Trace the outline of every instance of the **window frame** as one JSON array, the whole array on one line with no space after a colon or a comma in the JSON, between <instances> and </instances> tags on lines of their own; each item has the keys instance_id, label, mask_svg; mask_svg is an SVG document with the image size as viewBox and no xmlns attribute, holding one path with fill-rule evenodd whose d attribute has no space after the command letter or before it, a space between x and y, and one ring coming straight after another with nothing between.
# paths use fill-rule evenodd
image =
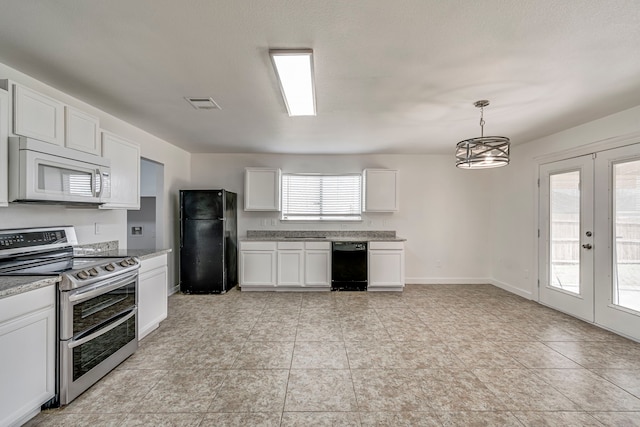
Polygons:
<instances>
[{"instance_id":1,"label":"window frame","mask_svg":"<svg viewBox=\"0 0 640 427\"><path fill-rule=\"evenodd\" d=\"M293 172L282 174L281 189L280 193L281 199L281 209L280 220L288 222L302 222L306 223L313 222L319 222L323 223L330 222L359 222L363 221L363 178L361 173L318 173ZM287 206L285 199L288 195L288 190L285 196L285 180L290 176L305 176L328 177L358 177L358 194L357 213L351 214L326 214L311 212L307 215L303 214L287 214L286 210Z\"/></svg>"}]
</instances>

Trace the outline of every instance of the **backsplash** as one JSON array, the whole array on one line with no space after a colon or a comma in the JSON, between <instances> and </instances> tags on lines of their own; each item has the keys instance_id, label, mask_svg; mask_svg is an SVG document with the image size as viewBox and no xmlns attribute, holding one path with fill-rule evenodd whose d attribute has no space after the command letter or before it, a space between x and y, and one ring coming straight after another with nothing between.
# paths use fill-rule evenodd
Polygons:
<instances>
[{"instance_id":1,"label":"backsplash","mask_svg":"<svg viewBox=\"0 0 640 427\"><path fill-rule=\"evenodd\" d=\"M93 254L97 252L101 252L115 250L119 250L119 244L117 240L113 240L115 241L110 241L94 243L80 245L74 246L74 255L89 255Z\"/></svg>"}]
</instances>

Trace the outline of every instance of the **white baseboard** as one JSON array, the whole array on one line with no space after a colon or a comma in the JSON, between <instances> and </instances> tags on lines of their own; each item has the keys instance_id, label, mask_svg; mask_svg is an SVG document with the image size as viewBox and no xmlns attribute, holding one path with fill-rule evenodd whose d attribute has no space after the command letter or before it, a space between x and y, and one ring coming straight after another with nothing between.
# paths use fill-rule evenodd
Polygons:
<instances>
[{"instance_id":1,"label":"white baseboard","mask_svg":"<svg viewBox=\"0 0 640 427\"><path fill-rule=\"evenodd\" d=\"M489 283L499 288L527 299L532 300L533 298L533 294L531 291L527 291L513 286L506 283L494 279L490 279L488 283Z\"/></svg>"},{"instance_id":2,"label":"white baseboard","mask_svg":"<svg viewBox=\"0 0 640 427\"><path fill-rule=\"evenodd\" d=\"M422 278L406 277L405 280L405 284L459 284L463 285L468 284L492 284L491 279L487 278Z\"/></svg>"}]
</instances>

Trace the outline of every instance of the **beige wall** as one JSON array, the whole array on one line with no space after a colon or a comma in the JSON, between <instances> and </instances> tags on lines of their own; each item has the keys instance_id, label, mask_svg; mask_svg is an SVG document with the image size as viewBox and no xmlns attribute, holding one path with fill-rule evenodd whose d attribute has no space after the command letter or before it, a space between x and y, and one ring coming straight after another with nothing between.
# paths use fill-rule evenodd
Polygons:
<instances>
[{"instance_id":1,"label":"beige wall","mask_svg":"<svg viewBox=\"0 0 640 427\"><path fill-rule=\"evenodd\" d=\"M408 283L487 283L490 276L490 253L487 246L490 203L487 191L491 175L485 171L466 171L455 168L453 153L449 156L435 155L256 155L234 154L200 154L192 156L192 188L222 188L239 193L239 234L244 235L246 230L269 229L396 230L399 236L406 238L406 277ZM284 172L302 172L347 173L360 172L365 168L386 168L399 170L400 211L396 213L365 214L362 223L280 223L278 213L243 211L244 167L279 167Z\"/></svg>"},{"instance_id":2,"label":"beige wall","mask_svg":"<svg viewBox=\"0 0 640 427\"><path fill-rule=\"evenodd\" d=\"M494 170L491 174L491 242L492 257L491 276L494 284L526 297L537 299L537 222L536 209L538 166L539 157L565 152L570 156L571 150L586 149L591 144L623 137L640 142L640 106L524 144L513 147L511 164L504 168Z\"/></svg>"}]
</instances>

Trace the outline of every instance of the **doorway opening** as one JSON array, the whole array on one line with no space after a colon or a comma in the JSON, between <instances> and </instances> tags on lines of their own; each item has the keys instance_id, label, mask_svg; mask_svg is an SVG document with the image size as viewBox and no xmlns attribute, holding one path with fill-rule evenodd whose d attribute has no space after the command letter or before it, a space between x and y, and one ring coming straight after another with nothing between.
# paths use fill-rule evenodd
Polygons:
<instances>
[{"instance_id":1,"label":"doorway opening","mask_svg":"<svg viewBox=\"0 0 640 427\"><path fill-rule=\"evenodd\" d=\"M140 210L127 210L127 249L153 249L165 247L164 236L164 165L141 157L140 198Z\"/></svg>"}]
</instances>

